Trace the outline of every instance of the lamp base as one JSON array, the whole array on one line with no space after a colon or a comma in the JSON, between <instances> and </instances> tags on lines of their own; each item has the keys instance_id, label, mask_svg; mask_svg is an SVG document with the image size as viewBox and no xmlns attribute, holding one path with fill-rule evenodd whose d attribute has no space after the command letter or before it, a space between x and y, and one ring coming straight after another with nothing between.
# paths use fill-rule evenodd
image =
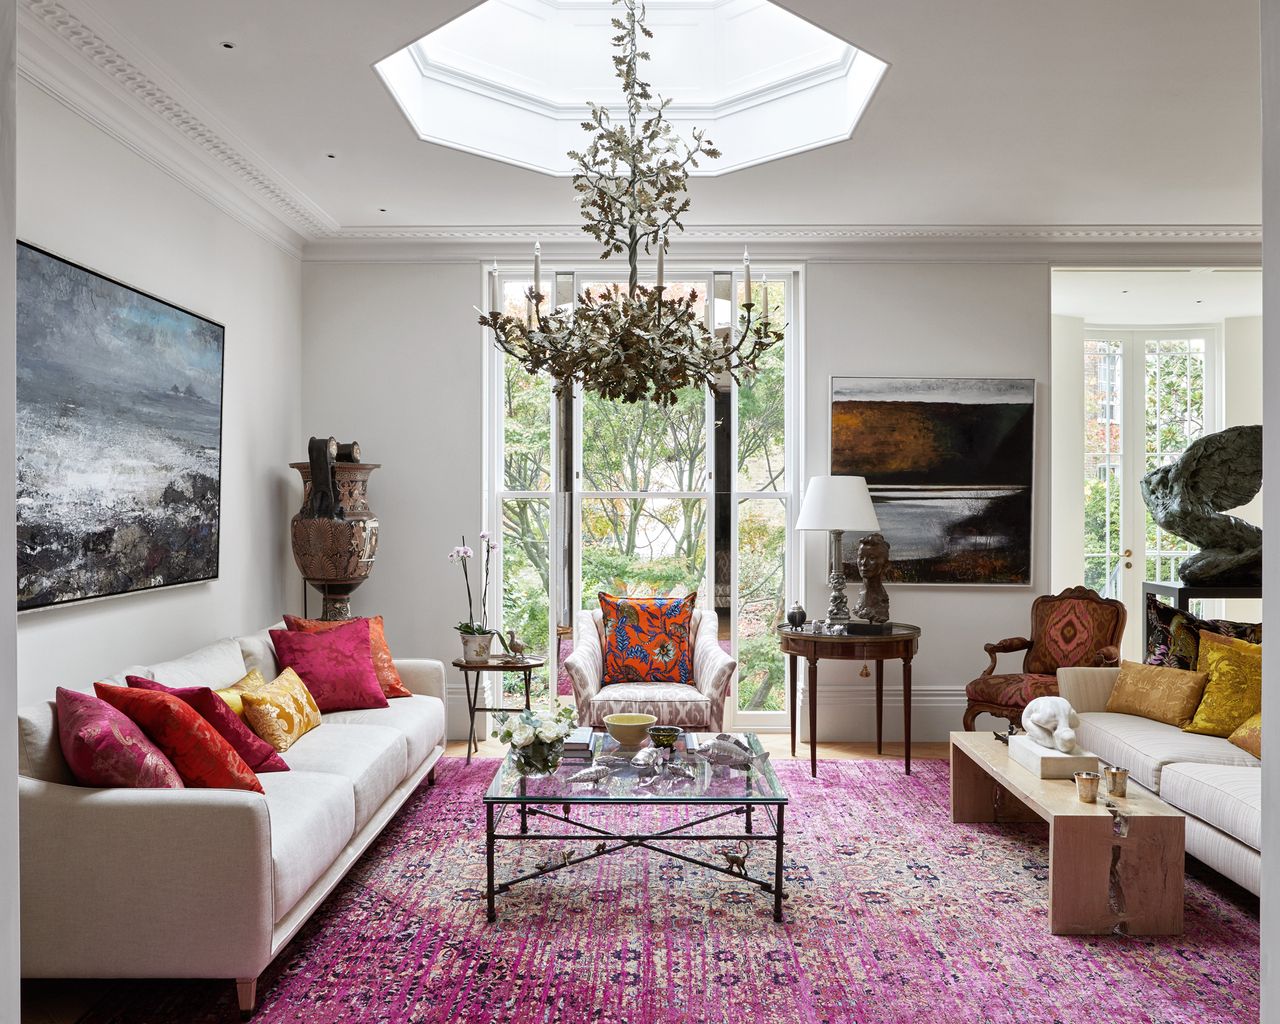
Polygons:
<instances>
[{"instance_id":1,"label":"lamp base","mask_svg":"<svg viewBox=\"0 0 1280 1024\"><path fill-rule=\"evenodd\" d=\"M839 530L830 530L834 553L828 580L830 591L829 603L825 620L829 626L839 626L849 622L851 617L845 592L847 583L843 569L842 556L842 539L843 531Z\"/></svg>"}]
</instances>

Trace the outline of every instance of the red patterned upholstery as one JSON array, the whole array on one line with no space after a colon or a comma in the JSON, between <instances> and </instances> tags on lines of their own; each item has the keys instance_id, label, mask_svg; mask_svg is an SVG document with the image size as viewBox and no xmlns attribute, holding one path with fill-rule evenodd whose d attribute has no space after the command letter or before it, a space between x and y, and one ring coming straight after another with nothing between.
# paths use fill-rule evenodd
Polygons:
<instances>
[{"instance_id":1,"label":"red patterned upholstery","mask_svg":"<svg viewBox=\"0 0 1280 1024\"><path fill-rule=\"evenodd\" d=\"M1012 638L985 646L991 660L986 670L965 688L968 704L964 717L964 728L972 730L978 714L985 712L1020 724L1022 711L1031 699L1058 694L1056 675L1058 668L1118 663L1120 643L1126 622L1126 610L1121 602L1103 598L1088 588L1075 586L1055 596L1040 596L1032 603L1032 638ZM995 674L998 655L1025 651L1022 673Z\"/></svg>"}]
</instances>

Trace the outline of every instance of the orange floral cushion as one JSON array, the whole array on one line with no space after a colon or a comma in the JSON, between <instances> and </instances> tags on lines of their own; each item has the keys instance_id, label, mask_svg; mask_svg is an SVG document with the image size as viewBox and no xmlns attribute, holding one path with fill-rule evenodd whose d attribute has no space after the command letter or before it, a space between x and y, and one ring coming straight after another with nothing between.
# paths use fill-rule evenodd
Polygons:
<instances>
[{"instance_id":1,"label":"orange floral cushion","mask_svg":"<svg viewBox=\"0 0 1280 1024\"><path fill-rule=\"evenodd\" d=\"M224 737L190 705L168 693L94 683L97 696L133 720L170 761L187 787L239 789L263 793L262 787L253 771Z\"/></svg>"},{"instance_id":2,"label":"orange floral cushion","mask_svg":"<svg viewBox=\"0 0 1280 1024\"><path fill-rule=\"evenodd\" d=\"M403 683L399 675L385 637L383 616L369 617L371 651L374 669L383 694L388 698L413 696ZM313 634L320 633L346 625L353 620L343 620L331 621L306 619L286 614L283 618L289 631Z\"/></svg>"},{"instance_id":3,"label":"orange floral cushion","mask_svg":"<svg viewBox=\"0 0 1280 1024\"><path fill-rule=\"evenodd\" d=\"M604 683L660 682L692 684L691 628L696 592L682 598L649 598L617 597L599 592L604 639Z\"/></svg>"}]
</instances>

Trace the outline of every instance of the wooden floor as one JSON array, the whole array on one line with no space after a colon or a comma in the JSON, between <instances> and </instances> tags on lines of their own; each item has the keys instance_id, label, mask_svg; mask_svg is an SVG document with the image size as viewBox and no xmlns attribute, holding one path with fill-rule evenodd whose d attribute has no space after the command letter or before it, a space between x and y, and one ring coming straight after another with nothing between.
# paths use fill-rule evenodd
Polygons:
<instances>
[{"instance_id":1,"label":"wooden floor","mask_svg":"<svg viewBox=\"0 0 1280 1024\"><path fill-rule=\"evenodd\" d=\"M22 1024L73 1024L102 996L104 983L99 981L57 980L41 980L23 982ZM876 756L874 743L820 743L818 747L818 758L830 760L900 760L902 756L902 743L885 743L883 755ZM790 737L788 733L760 734L760 739L773 760L790 760ZM912 759L937 758L946 759L950 753L946 742L912 742ZM494 738L481 741L478 757L504 757L506 747ZM465 757L465 741L454 741L447 745L446 756ZM797 744L797 761L809 761L808 744Z\"/></svg>"}]
</instances>

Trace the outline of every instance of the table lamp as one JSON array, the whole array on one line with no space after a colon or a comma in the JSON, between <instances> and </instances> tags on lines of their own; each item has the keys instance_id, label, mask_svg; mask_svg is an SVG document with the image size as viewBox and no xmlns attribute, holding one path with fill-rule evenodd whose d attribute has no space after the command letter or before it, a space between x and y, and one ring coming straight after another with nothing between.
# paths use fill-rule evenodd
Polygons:
<instances>
[{"instance_id":1,"label":"table lamp","mask_svg":"<svg viewBox=\"0 0 1280 1024\"><path fill-rule=\"evenodd\" d=\"M836 555L828 579L831 591L826 620L829 625L842 626L851 621L846 594L846 578L843 567L842 538L844 532L872 533L879 531L879 523L864 476L817 476L811 478L803 498L796 525L798 530L830 532Z\"/></svg>"}]
</instances>

